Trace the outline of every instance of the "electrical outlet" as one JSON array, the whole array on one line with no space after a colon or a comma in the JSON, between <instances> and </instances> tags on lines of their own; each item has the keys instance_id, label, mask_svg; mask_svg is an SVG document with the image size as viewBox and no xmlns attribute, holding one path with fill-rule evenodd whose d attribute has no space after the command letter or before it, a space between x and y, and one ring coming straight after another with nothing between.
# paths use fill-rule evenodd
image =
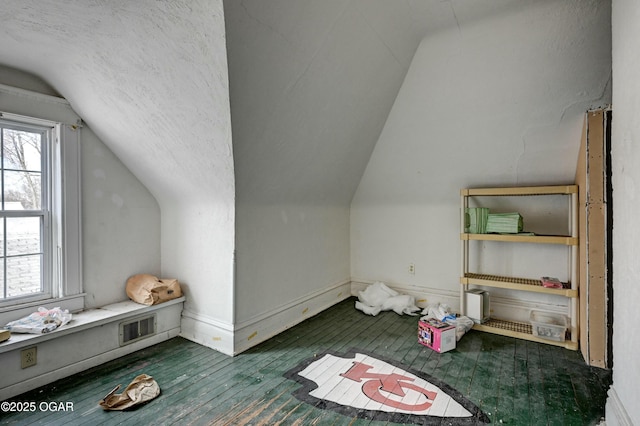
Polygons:
<instances>
[{"instance_id":1,"label":"electrical outlet","mask_svg":"<svg viewBox=\"0 0 640 426\"><path fill-rule=\"evenodd\" d=\"M24 349L21 352L21 367L22 369L33 366L37 364L37 348L36 346Z\"/></svg>"},{"instance_id":2,"label":"electrical outlet","mask_svg":"<svg viewBox=\"0 0 640 426\"><path fill-rule=\"evenodd\" d=\"M414 275L415 275L415 265L414 263L410 263L408 267L408 270L409 274Z\"/></svg>"}]
</instances>

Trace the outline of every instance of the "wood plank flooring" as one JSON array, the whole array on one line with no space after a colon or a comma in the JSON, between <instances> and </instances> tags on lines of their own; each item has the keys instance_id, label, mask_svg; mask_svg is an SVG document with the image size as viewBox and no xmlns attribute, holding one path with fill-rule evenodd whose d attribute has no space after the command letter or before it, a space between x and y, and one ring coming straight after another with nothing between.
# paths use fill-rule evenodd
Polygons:
<instances>
[{"instance_id":1,"label":"wood plank flooring","mask_svg":"<svg viewBox=\"0 0 640 426\"><path fill-rule=\"evenodd\" d=\"M52 402L73 404L73 411L38 410L27 413L0 413L0 424L113 425L386 425L403 423L436 424L471 424L463 421L441 420L431 417L420 419L410 414L399 414L392 420L357 409L349 415L321 408L324 404L312 405L295 397L292 393L301 388L301 384L286 377L285 373L303 362L317 358L327 351L344 354L353 348L431 377L457 390L483 412L493 424L530 425L596 425L604 414L606 394L611 381L610 371L586 366L578 352L556 347L473 331L464 336L453 351L439 354L417 343L417 317L399 316L392 312L384 312L375 317L367 316L354 309L354 299L349 299L236 357L230 357L181 338L173 339L24 394L10 400L40 404ZM126 412L104 411L97 404L117 383L125 386L141 372L153 376L162 390L161 395L147 404Z\"/></svg>"}]
</instances>

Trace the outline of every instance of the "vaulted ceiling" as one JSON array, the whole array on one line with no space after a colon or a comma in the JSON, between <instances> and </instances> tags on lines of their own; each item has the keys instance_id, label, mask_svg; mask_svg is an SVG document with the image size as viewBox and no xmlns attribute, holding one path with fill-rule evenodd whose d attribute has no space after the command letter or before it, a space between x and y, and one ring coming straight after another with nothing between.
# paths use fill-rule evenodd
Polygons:
<instances>
[{"instance_id":1,"label":"vaulted ceiling","mask_svg":"<svg viewBox=\"0 0 640 426\"><path fill-rule=\"evenodd\" d=\"M520 0L325 0L225 0L223 4L204 0L193 1L5 0L0 9L0 64L38 75L69 101L75 110L161 202L196 196L204 191L229 194L235 188L219 176L233 174L231 138L235 160L238 200L300 200L349 203L420 40L431 32L468 24L489 14L503 13L531 2ZM230 96L223 71L229 65ZM227 116L230 97L233 137ZM220 28L224 13L227 53L224 49L225 28Z\"/></svg>"}]
</instances>

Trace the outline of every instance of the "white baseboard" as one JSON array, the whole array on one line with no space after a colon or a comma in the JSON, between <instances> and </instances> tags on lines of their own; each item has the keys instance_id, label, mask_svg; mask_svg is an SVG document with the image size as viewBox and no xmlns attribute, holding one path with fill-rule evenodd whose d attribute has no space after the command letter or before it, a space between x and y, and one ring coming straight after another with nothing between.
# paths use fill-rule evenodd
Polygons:
<instances>
[{"instance_id":1,"label":"white baseboard","mask_svg":"<svg viewBox=\"0 0 640 426\"><path fill-rule=\"evenodd\" d=\"M490 302L491 306L491 315L501 319L506 319L514 321L526 322L530 322L530 314L531 310L536 310L551 313L555 313L567 315L567 306L549 304L542 306L538 303L495 296L491 296Z\"/></svg>"},{"instance_id":2,"label":"white baseboard","mask_svg":"<svg viewBox=\"0 0 640 426\"><path fill-rule=\"evenodd\" d=\"M454 311L459 311L459 293L455 291L415 286L408 285L397 283L384 282L385 285L399 293L414 296L416 300L416 305L421 308L424 308L431 304L439 303L448 305ZM352 281L351 289L352 295L357 297L359 292L364 290L376 281L359 279Z\"/></svg>"},{"instance_id":3,"label":"white baseboard","mask_svg":"<svg viewBox=\"0 0 640 426\"><path fill-rule=\"evenodd\" d=\"M267 312L236 325L234 336L234 354L238 354L266 340L319 313L351 296L351 281L345 281L330 286L324 289L294 300L271 311Z\"/></svg>"},{"instance_id":4,"label":"white baseboard","mask_svg":"<svg viewBox=\"0 0 640 426\"><path fill-rule=\"evenodd\" d=\"M306 319L317 314L343 300L351 296L351 281L345 281L330 286L324 289L302 297L236 324L225 323L209 317L186 310L182 312L181 329L180 336L197 343L231 356L236 355L280 333Z\"/></svg>"},{"instance_id":5,"label":"white baseboard","mask_svg":"<svg viewBox=\"0 0 640 426\"><path fill-rule=\"evenodd\" d=\"M182 337L230 356L234 355L234 335L233 324L225 323L208 317L201 314L194 313L185 309L182 314L181 327L182 329L180 335Z\"/></svg>"},{"instance_id":6,"label":"white baseboard","mask_svg":"<svg viewBox=\"0 0 640 426\"><path fill-rule=\"evenodd\" d=\"M506 319L514 321L529 322L529 313L533 309L549 312L566 314L567 306L548 304L543 306L539 303L499 296L491 295L491 315L502 319ZM385 285L402 294L407 294L415 297L417 306L423 308L430 304L438 303L448 305L453 312L460 312L460 293L456 291L408 285L397 283L384 282ZM352 281L351 291L353 296L358 296L359 291L362 291L375 281L359 279Z\"/></svg>"},{"instance_id":7,"label":"white baseboard","mask_svg":"<svg viewBox=\"0 0 640 426\"><path fill-rule=\"evenodd\" d=\"M614 387L612 386L609 390L605 410L606 416L606 426L633 426L634 424L632 420L624 406L623 402L620 400Z\"/></svg>"}]
</instances>

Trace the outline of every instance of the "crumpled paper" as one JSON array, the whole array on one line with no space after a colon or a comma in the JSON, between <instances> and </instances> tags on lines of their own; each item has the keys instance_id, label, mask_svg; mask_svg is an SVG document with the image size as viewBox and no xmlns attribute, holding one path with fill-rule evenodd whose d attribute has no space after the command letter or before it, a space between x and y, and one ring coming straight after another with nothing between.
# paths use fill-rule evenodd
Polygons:
<instances>
[{"instance_id":1,"label":"crumpled paper","mask_svg":"<svg viewBox=\"0 0 640 426\"><path fill-rule=\"evenodd\" d=\"M39 307L37 312L35 312L26 317L13 321L12 321L5 325L5 328L14 333L21 333L40 334L50 332L70 322L72 318L72 314L67 310L63 310L58 307L51 309L50 310L44 307Z\"/></svg>"},{"instance_id":2,"label":"crumpled paper","mask_svg":"<svg viewBox=\"0 0 640 426\"><path fill-rule=\"evenodd\" d=\"M117 386L102 399L98 404L105 410L124 410L149 401L157 397L160 393L160 388L157 382L150 376L145 374L141 374L136 377L125 389L123 393L119 394L114 394L122 385Z\"/></svg>"},{"instance_id":3,"label":"crumpled paper","mask_svg":"<svg viewBox=\"0 0 640 426\"><path fill-rule=\"evenodd\" d=\"M415 297L401 294L390 288L381 282L376 282L364 290L359 292L358 299L355 304L356 309L360 310L366 314L374 316L383 311L393 310L399 315L406 314L413 315L421 309L415 305Z\"/></svg>"}]
</instances>

